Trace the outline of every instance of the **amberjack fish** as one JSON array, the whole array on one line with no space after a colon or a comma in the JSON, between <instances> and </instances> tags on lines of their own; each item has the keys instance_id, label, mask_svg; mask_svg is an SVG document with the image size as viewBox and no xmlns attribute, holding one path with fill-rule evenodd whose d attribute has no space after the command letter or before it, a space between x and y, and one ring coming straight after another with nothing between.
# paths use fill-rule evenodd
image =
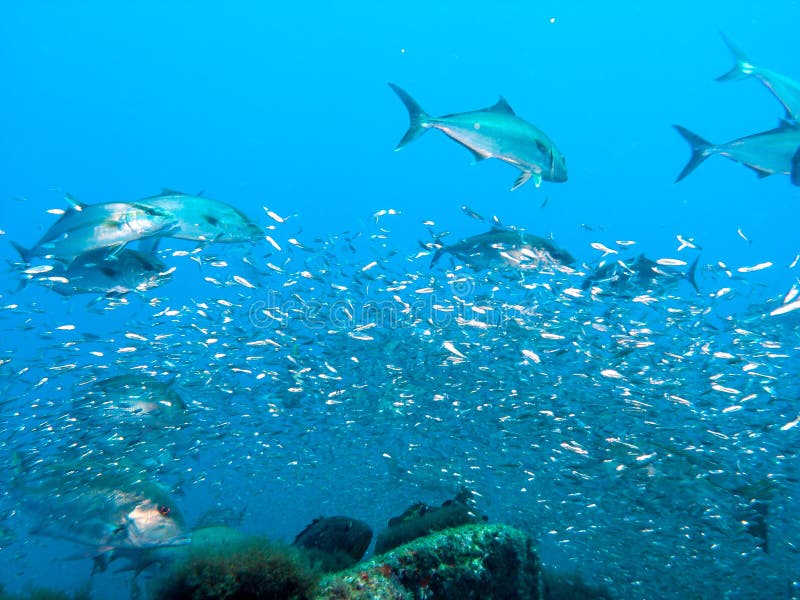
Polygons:
<instances>
[{"instance_id":1,"label":"amberjack fish","mask_svg":"<svg viewBox=\"0 0 800 600\"><path fill-rule=\"evenodd\" d=\"M619 291L630 288L648 289L684 279L699 293L699 289L696 280L696 272L699 256L694 259L685 272L650 259L642 253L634 260L629 265L620 260L603 264L585 278L581 286L584 291L593 286L606 286L611 289Z\"/></svg>"},{"instance_id":2,"label":"amberjack fish","mask_svg":"<svg viewBox=\"0 0 800 600\"><path fill-rule=\"evenodd\" d=\"M71 296L79 294L100 294L109 297L117 297L132 292L144 292L170 281L172 273L156 255L148 255L126 247L110 256L107 249L102 248L84 253L77 257L67 266L59 262L47 265L40 265L24 271L31 282L47 287L64 296ZM23 285L28 281L24 280Z\"/></svg>"},{"instance_id":3,"label":"amberjack fish","mask_svg":"<svg viewBox=\"0 0 800 600\"><path fill-rule=\"evenodd\" d=\"M681 126L674 124L675 128L688 143L691 149L691 156L688 162L675 181L682 180L711 155L718 154L743 164L753 170L761 178L777 173L790 175L793 185L800 185L800 127L784 122L775 129L741 138L722 144L714 144Z\"/></svg>"},{"instance_id":4,"label":"amberjack fish","mask_svg":"<svg viewBox=\"0 0 800 600\"><path fill-rule=\"evenodd\" d=\"M570 265L575 259L566 251L554 245L551 241L516 229L493 227L490 231L467 238L451 245L442 246L435 252L430 265L435 265L444 253L449 253L477 270L495 267L509 267L523 269L533 269L545 266Z\"/></svg>"},{"instance_id":5,"label":"amberjack fish","mask_svg":"<svg viewBox=\"0 0 800 600\"><path fill-rule=\"evenodd\" d=\"M536 187L540 186L542 181L563 182L567 180L566 162L564 156L551 139L540 129L517 116L506 100L501 96L497 103L491 107L480 110L434 117L428 115L408 93L394 83L389 83L390 88L397 94L408 110L410 122L409 128L397 146L397 151L430 129L438 129L457 142L469 149L477 162L487 158L495 158L519 168L521 173L510 190L514 191L532 178Z\"/></svg>"},{"instance_id":6,"label":"amberjack fish","mask_svg":"<svg viewBox=\"0 0 800 600\"><path fill-rule=\"evenodd\" d=\"M234 207L224 202L199 195L191 195L172 190L164 190L161 194L143 199L137 203L169 214L176 223L176 227L164 236L202 242L240 243L256 241L264 236L260 227L254 223L243 213Z\"/></svg>"},{"instance_id":7,"label":"amberjack fish","mask_svg":"<svg viewBox=\"0 0 800 600\"><path fill-rule=\"evenodd\" d=\"M785 110L785 118L797 122L800 118L800 83L780 73L764 68L755 65L744 52L723 33L721 33L723 40L733 55L735 63L731 69L717 78L717 81L725 81L738 80L750 77L758 79L776 98L783 106Z\"/></svg>"},{"instance_id":8,"label":"amberjack fish","mask_svg":"<svg viewBox=\"0 0 800 600\"><path fill-rule=\"evenodd\" d=\"M166 212L157 208L136 203L110 202L89 205L81 203L71 196L66 196L70 206L59 219L32 248L28 249L14 242L12 244L26 263L36 256L51 257L69 266L80 255L99 249L107 249L109 255L119 251L129 242L152 236L166 234L175 224L174 219Z\"/></svg>"}]
</instances>

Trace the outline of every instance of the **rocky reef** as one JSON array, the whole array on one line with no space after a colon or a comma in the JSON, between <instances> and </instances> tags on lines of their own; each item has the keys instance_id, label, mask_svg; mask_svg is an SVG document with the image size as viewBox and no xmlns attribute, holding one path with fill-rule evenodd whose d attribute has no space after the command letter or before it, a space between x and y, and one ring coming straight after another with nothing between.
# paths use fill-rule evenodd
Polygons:
<instances>
[{"instance_id":1,"label":"rocky reef","mask_svg":"<svg viewBox=\"0 0 800 600\"><path fill-rule=\"evenodd\" d=\"M433 533L366 561L347 571L330 576L322 581L314 597L318 600L367 599L371 600L498 599L538 599L542 597L542 586L539 561L531 538L519 530L501 525L467 525Z\"/></svg>"}]
</instances>

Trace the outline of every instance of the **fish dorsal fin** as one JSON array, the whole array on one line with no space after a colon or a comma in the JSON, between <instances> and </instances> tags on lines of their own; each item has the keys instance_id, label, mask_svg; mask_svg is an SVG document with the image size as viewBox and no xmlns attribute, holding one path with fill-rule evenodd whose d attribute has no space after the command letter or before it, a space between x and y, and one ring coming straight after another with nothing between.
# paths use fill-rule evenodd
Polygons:
<instances>
[{"instance_id":1,"label":"fish dorsal fin","mask_svg":"<svg viewBox=\"0 0 800 600\"><path fill-rule=\"evenodd\" d=\"M513 115L515 115L514 111L512 108L503 96L500 96L496 104L486 109L488 111Z\"/></svg>"},{"instance_id":2,"label":"fish dorsal fin","mask_svg":"<svg viewBox=\"0 0 800 600\"><path fill-rule=\"evenodd\" d=\"M69 193L65 193L65 199L68 204L71 210L81 211L89 205L82 202Z\"/></svg>"}]
</instances>

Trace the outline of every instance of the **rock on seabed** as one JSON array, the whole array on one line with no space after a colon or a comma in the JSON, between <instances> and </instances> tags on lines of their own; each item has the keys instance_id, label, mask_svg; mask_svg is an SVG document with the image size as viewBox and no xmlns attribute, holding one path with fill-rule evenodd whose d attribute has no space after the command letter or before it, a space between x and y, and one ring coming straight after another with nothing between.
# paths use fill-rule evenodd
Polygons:
<instances>
[{"instance_id":1,"label":"rock on seabed","mask_svg":"<svg viewBox=\"0 0 800 600\"><path fill-rule=\"evenodd\" d=\"M493 525L469 525L437 532L399 547L385 554L376 556L349 570L335 574L322 581L315 599L326 600L368 599L373 600L450 600L493 599L540 600L542 596L540 563L531 537L511 526Z\"/></svg>"}]
</instances>

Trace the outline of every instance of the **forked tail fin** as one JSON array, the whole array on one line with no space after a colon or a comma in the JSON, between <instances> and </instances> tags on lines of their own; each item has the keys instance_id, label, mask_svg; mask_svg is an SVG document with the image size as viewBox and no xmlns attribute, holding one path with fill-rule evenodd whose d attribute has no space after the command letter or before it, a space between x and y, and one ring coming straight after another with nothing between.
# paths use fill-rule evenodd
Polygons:
<instances>
[{"instance_id":1,"label":"forked tail fin","mask_svg":"<svg viewBox=\"0 0 800 600\"><path fill-rule=\"evenodd\" d=\"M673 125L690 146L691 152L691 156L686 165L677 178L676 182L680 181L690 174L694 170L707 158L715 152L715 148L713 144L683 127L678 125Z\"/></svg>"},{"instance_id":2,"label":"forked tail fin","mask_svg":"<svg viewBox=\"0 0 800 600\"><path fill-rule=\"evenodd\" d=\"M396 150L400 149L423 134L428 128L427 123L431 118L405 90L390 82L388 84L393 91L398 95L408 111L410 123L409 127L405 134L398 144Z\"/></svg>"},{"instance_id":3,"label":"forked tail fin","mask_svg":"<svg viewBox=\"0 0 800 600\"><path fill-rule=\"evenodd\" d=\"M752 63L744 52L738 47L722 32L720 32L724 42L733 55L735 62L734 66L727 72L716 78L717 81L729 81L743 79L749 77L756 71L756 67Z\"/></svg>"},{"instance_id":4,"label":"forked tail fin","mask_svg":"<svg viewBox=\"0 0 800 600\"><path fill-rule=\"evenodd\" d=\"M687 280L698 294L700 291L696 281L696 270L699 259L699 254L689 267L685 275L684 276Z\"/></svg>"}]
</instances>

